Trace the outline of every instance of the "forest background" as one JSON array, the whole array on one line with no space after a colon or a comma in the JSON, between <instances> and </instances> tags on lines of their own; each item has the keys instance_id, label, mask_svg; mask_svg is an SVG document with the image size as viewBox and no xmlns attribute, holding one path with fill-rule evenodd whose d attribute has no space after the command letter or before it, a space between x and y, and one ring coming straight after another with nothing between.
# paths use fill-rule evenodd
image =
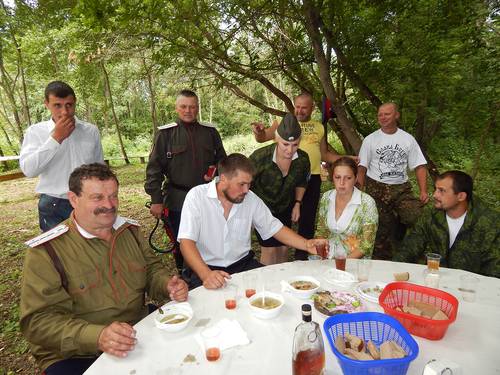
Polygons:
<instances>
[{"instance_id":1,"label":"forest background","mask_svg":"<svg viewBox=\"0 0 500 375\"><path fill-rule=\"evenodd\" d=\"M394 101L401 107L401 127L415 136L429 161L431 178L448 169L462 169L475 178L475 191L496 209L500 209L499 166L497 114L499 107L499 9L497 1L461 0L376 0L366 1L328 0L227 0L221 1L197 0L74 0L0 1L0 156L18 155L24 132L29 125L48 118L43 102L43 89L50 80L64 80L75 88L78 101L77 117L98 125L101 132L106 159L121 158L128 164L136 156L149 154L156 127L175 120L174 104L176 93L185 87L199 93L201 108L199 119L216 124L228 151L248 154L258 146L253 140L250 123L257 120L267 123L293 109L293 96L305 90L312 94L319 110L324 96L330 100L336 115L328 124L330 144L341 153L357 154L364 136L377 129L376 110L381 102ZM1 277L0 374L15 372L29 373L33 365L17 326L19 277L22 267L23 241L36 233L36 204L30 184L28 193L19 188L27 181L0 187L0 205L12 215L12 220L3 220L0 229L3 248L0 257L3 273ZM144 165L121 173L128 181L135 176L130 192L140 196ZM19 168L17 161L0 162L0 174ZM144 202L132 199L128 204L138 210ZM315 116L319 120L322 114L316 109ZM25 228L15 231L14 224Z\"/></svg>"}]
</instances>

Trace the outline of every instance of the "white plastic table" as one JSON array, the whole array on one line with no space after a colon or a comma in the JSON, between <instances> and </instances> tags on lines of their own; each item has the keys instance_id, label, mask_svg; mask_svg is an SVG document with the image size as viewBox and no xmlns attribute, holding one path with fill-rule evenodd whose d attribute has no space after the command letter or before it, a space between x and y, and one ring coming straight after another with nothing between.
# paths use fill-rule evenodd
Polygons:
<instances>
[{"instance_id":1,"label":"white plastic table","mask_svg":"<svg viewBox=\"0 0 500 375\"><path fill-rule=\"evenodd\" d=\"M186 329L177 333L167 333L156 328L151 314L136 325L138 345L126 358L117 358L107 354L101 355L85 374L125 374L129 375L184 374L240 374L291 374L292 341L295 328L301 321L301 306L305 301L284 292L285 303L279 316L271 320L259 320L251 314L243 289L242 274L234 274L231 282L239 284L239 300L236 310L227 310L224 305L223 291L219 290L208 290L201 286L189 293L189 301L194 310L194 318ZM435 341L413 336L419 346L419 355L410 365L408 374L421 375L425 364L432 359L447 359L461 365L463 375L476 374L500 374L500 279L476 275L480 278L479 289L475 302L464 302L458 289L460 275L468 272L459 270L441 268L440 289L454 295L459 301L457 320L450 325L443 339ZM202 328L196 326L200 319L210 319L209 326L224 318L237 319L252 341L249 345L225 350L218 362L208 362L194 337ZM279 281L293 276L306 275L316 277L324 288L330 290L344 290L326 282L322 276L328 268L334 267L333 260L286 263L265 267L273 272L264 272L266 278L270 279L277 291L279 287ZM369 281L393 281L393 273L409 271L411 282L423 285L423 273L425 266L412 264L373 260ZM326 374L343 374L323 332L326 356ZM363 300L365 310L384 312L379 305ZM322 326L326 317L313 308L313 319ZM357 261L348 259L346 270L355 274ZM196 358L194 362L184 362L189 353ZM262 268L248 272L262 273Z\"/></svg>"}]
</instances>

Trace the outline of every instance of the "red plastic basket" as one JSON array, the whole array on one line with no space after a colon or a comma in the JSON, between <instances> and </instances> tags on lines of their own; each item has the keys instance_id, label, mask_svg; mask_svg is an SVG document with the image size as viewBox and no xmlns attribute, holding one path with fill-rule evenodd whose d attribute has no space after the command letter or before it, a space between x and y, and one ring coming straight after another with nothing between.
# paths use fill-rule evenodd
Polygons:
<instances>
[{"instance_id":1,"label":"red plastic basket","mask_svg":"<svg viewBox=\"0 0 500 375\"><path fill-rule=\"evenodd\" d=\"M454 322L456 318L458 310L458 300L452 295L440 290L405 282L394 282L387 285L379 297L379 303L383 308L385 313L390 315L399 320L404 327L412 334L432 340L439 340L444 336L450 324ZM433 320L422 316L418 316L395 310L396 307L400 307L408 304L411 300L428 303L442 310L449 318L448 320Z\"/></svg>"}]
</instances>

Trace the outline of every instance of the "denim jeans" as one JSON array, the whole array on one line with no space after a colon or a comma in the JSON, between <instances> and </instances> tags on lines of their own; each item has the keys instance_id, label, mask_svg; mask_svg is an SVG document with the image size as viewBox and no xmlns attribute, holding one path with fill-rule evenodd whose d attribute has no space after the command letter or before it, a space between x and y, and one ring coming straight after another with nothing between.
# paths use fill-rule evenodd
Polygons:
<instances>
[{"instance_id":1,"label":"denim jeans","mask_svg":"<svg viewBox=\"0 0 500 375\"><path fill-rule=\"evenodd\" d=\"M41 194L38 205L39 217L39 223L40 227L43 232L50 230L69 217L71 212L73 209L71 205L67 199L63 199L50 196L45 194Z\"/></svg>"}]
</instances>

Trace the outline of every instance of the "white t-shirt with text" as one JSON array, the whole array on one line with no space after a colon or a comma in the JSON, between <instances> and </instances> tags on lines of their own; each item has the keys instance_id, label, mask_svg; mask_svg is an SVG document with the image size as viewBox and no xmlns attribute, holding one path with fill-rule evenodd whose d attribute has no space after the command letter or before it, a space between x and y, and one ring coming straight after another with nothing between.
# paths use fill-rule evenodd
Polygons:
<instances>
[{"instance_id":1,"label":"white t-shirt with text","mask_svg":"<svg viewBox=\"0 0 500 375\"><path fill-rule=\"evenodd\" d=\"M379 182L392 185L405 183L408 179L407 169L412 170L419 166L427 163L423 154L418 144L412 135L401 129L392 134L387 134L379 129L366 137L363 141L359 155L360 161L359 165L364 166L367 170L367 176Z\"/></svg>"}]
</instances>

